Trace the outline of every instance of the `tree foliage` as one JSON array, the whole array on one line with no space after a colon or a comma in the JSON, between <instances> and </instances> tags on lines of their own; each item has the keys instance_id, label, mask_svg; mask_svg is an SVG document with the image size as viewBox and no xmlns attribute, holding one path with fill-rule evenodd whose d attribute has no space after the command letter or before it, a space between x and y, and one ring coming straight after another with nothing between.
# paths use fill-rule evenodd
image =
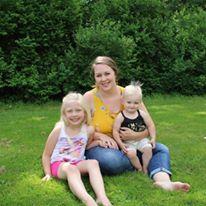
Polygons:
<instances>
[{"instance_id":1,"label":"tree foliage","mask_svg":"<svg viewBox=\"0 0 206 206\"><path fill-rule=\"evenodd\" d=\"M206 48L206 23L205 1L201 0L196 1L192 0L188 1L176 0L169 1L157 0L109 0L53 0L49 1L41 0L13 0L9 1L1 0L0 5L0 93L2 98L22 99L28 101L39 100L41 101L60 97L72 90L84 92L92 86L93 80L90 74L90 63L97 55L109 55L117 62L120 72L119 82L124 86L129 83L132 79L139 80L143 83L144 93L168 93L175 92L188 95L196 94L200 95L206 93L206 60L205 56Z\"/></svg>"}]
</instances>

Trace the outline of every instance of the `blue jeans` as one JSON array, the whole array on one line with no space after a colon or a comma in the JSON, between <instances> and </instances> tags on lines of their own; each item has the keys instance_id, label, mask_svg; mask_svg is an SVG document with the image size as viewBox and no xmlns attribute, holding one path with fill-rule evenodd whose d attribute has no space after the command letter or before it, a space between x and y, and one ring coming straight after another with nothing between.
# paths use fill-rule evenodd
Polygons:
<instances>
[{"instance_id":1,"label":"blue jeans","mask_svg":"<svg viewBox=\"0 0 206 206\"><path fill-rule=\"evenodd\" d=\"M97 146L88 150L87 149L85 154L87 159L96 159L99 163L101 171L103 174L112 175L119 174L125 171L133 171L134 169L130 162L130 161L126 155L121 151L116 149L105 148ZM151 178L157 173L162 171L167 173L167 174L171 175L170 168L170 157L168 148L164 145L160 143L156 143L156 147L153 151L153 155L148 167L148 173ZM139 158L142 163L141 155L142 157L141 152L137 151L137 155Z\"/></svg>"}]
</instances>

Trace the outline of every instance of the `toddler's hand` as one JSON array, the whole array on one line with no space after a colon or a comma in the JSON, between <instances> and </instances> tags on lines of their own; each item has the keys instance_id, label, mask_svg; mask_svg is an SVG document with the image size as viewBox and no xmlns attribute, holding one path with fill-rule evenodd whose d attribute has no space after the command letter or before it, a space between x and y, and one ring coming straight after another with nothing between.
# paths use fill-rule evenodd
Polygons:
<instances>
[{"instance_id":1,"label":"toddler's hand","mask_svg":"<svg viewBox=\"0 0 206 206\"><path fill-rule=\"evenodd\" d=\"M48 180L52 179L50 175L48 174L46 175L42 178L42 181L50 181Z\"/></svg>"},{"instance_id":2,"label":"toddler's hand","mask_svg":"<svg viewBox=\"0 0 206 206\"><path fill-rule=\"evenodd\" d=\"M125 154L127 153L127 149L125 145L126 144L121 144L120 146L122 150Z\"/></svg>"},{"instance_id":3,"label":"toddler's hand","mask_svg":"<svg viewBox=\"0 0 206 206\"><path fill-rule=\"evenodd\" d=\"M150 145L151 143L153 150L155 148L156 144L155 140L153 139L150 140Z\"/></svg>"}]
</instances>

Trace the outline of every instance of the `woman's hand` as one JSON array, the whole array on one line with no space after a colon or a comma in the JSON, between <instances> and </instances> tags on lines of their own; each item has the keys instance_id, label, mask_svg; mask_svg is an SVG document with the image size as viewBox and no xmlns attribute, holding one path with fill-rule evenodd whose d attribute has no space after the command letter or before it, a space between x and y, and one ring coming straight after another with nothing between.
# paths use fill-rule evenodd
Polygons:
<instances>
[{"instance_id":1,"label":"woman's hand","mask_svg":"<svg viewBox=\"0 0 206 206\"><path fill-rule=\"evenodd\" d=\"M135 133L134 131L129 128L125 127L121 127L120 132L119 132L121 140L126 141L126 140L130 140L134 139Z\"/></svg>"},{"instance_id":2,"label":"woman's hand","mask_svg":"<svg viewBox=\"0 0 206 206\"><path fill-rule=\"evenodd\" d=\"M42 181L48 181L53 178L48 174L46 174L42 179Z\"/></svg>"},{"instance_id":3,"label":"woman's hand","mask_svg":"<svg viewBox=\"0 0 206 206\"><path fill-rule=\"evenodd\" d=\"M99 141L99 145L102 147L109 148L118 149L118 146L115 140L108 136L104 134L100 134L100 132L98 136Z\"/></svg>"},{"instance_id":4,"label":"woman's hand","mask_svg":"<svg viewBox=\"0 0 206 206\"><path fill-rule=\"evenodd\" d=\"M132 130L129 128L125 127L121 127L120 130L119 135L120 133L120 137L122 141L133 140L138 140L138 141L144 138L149 136L149 134L148 129L144 129L146 130L140 132L136 132Z\"/></svg>"}]
</instances>

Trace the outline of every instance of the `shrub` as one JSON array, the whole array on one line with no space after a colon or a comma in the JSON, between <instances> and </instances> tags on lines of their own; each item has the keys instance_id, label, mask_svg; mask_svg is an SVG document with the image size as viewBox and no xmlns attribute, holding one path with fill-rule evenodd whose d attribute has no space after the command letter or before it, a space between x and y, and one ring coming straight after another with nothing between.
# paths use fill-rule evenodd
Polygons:
<instances>
[{"instance_id":1,"label":"shrub","mask_svg":"<svg viewBox=\"0 0 206 206\"><path fill-rule=\"evenodd\" d=\"M135 45L133 39L122 35L120 29L119 25L114 22L105 20L107 21L86 28L80 27L77 31L75 38L76 48L71 48L66 54L63 64L65 68L65 72L62 76L64 84L64 92L67 92L69 90L74 90L75 88L81 91L91 88L91 85L94 83L91 77L90 72L90 66L91 62L96 56L103 55L110 56L118 62L121 70L120 78L123 82L127 76L128 77L128 72L131 68L132 70L130 62L132 59L132 55L135 49ZM130 77L132 75L130 72Z\"/></svg>"},{"instance_id":2,"label":"shrub","mask_svg":"<svg viewBox=\"0 0 206 206\"><path fill-rule=\"evenodd\" d=\"M120 69L120 84L127 85L132 79L139 80L144 84L144 93L159 92L163 93L176 92L189 95L196 94L204 94L206 90L206 67L205 58L206 44L205 33L206 27L205 23L206 19L205 5L203 0L193 1L195 0L186 1L174 0L170 1L154 0L142 0L138 1L128 0L95 1L91 0L53 0L49 1L41 0L35 0L31 1L21 0L10 1L2 0L0 6L0 16L1 20L0 37L0 95L6 98L10 96L25 100L45 100L61 97L70 90L84 91L90 88L93 82L90 76L90 63L97 55L107 55L112 57L117 63Z\"/></svg>"}]
</instances>

